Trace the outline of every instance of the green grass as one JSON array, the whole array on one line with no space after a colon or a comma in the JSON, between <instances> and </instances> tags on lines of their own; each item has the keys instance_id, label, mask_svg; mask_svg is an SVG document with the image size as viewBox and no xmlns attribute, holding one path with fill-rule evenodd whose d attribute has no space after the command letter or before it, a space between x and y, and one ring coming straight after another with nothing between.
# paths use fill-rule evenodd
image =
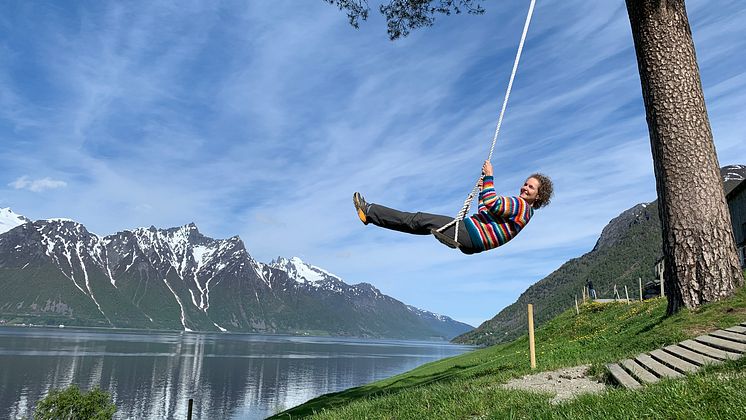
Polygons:
<instances>
[{"instance_id":1,"label":"green grass","mask_svg":"<svg viewBox=\"0 0 746 420\"><path fill-rule=\"evenodd\" d=\"M530 373L527 335L510 343L477 350L458 356L427 364L404 374L337 393L324 395L275 416L286 419L310 416L319 419L499 418L746 418L746 359L707 368L682 380L661 382L638 391L630 391L614 387L599 395L586 395L558 405L550 405L551 395L502 389L500 385L510 380ZM573 309L563 313L536 331L537 372L586 364L592 364L591 373L608 381L604 365L719 328L724 328L746 321L746 288L742 288L735 296L727 300L703 306L695 311L684 310L670 318L665 316L665 299L631 303L589 304L583 306L578 316Z\"/></svg>"}]
</instances>

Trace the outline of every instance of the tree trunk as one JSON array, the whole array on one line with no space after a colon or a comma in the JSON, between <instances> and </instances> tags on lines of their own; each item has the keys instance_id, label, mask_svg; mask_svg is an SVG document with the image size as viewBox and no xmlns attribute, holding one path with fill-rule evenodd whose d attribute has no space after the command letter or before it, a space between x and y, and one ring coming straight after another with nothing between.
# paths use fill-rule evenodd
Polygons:
<instances>
[{"instance_id":1,"label":"tree trunk","mask_svg":"<svg viewBox=\"0 0 746 420\"><path fill-rule=\"evenodd\" d=\"M691 32L683 0L626 0L637 57L653 158L663 237L663 250L665 265L665 287L668 297L668 314L676 313L683 306L691 308L732 295L737 287L744 283L737 258L730 218L702 89Z\"/></svg>"}]
</instances>

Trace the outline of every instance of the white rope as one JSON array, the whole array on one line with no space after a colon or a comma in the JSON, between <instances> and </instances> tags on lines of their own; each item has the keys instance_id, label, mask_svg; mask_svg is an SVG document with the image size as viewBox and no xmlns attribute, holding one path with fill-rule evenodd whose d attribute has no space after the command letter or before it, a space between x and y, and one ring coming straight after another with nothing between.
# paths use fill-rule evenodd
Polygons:
<instances>
[{"instance_id":1,"label":"white rope","mask_svg":"<svg viewBox=\"0 0 746 420\"><path fill-rule=\"evenodd\" d=\"M502 123L505 112L518 66L531 20L536 0L531 0L531 1L521 38L509 81L499 117L495 133L493 138L489 156L487 160L491 160Z\"/></svg>"},{"instance_id":2,"label":"white rope","mask_svg":"<svg viewBox=\"0 0 746 420\"><path fill-rule=\"evenodd\" d=\"M517 53L514 62L508 85L500 113L487 160L491 160L502 123L514 80L532 16L536 0L531 0L530 6L528 11ZM464 202L464 203L454 220L436 230L442 232L451 226L455 224L455 231L454 240L458 243L459 222L465 218L469 211L472 201L479 191L481 182L483 175L481 175L475 186Z\"/></svg>"}]
</instances>

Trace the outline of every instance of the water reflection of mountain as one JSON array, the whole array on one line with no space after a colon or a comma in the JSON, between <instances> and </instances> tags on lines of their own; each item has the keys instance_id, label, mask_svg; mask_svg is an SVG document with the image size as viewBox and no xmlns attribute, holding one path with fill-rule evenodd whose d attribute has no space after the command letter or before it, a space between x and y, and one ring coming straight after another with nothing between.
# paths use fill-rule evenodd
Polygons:
<instances>
[{"instance_id":1,"label":"water reflection of mountain","mask_svg":"<svg viewBox=\"0 0 746 420\"><path fill-rule=\"evenodd\" d=\"M325 393L337 391L400 373L420 364L468 351L467 347L435 343L376 340L365 341L352 339L224 334L124 332L14 328L0 328L0 418L31 416L34 404L53 388L61 388L74 383L87 390L98 384L111 393L118 408L116 418L185 418L189 398L194 398L194 418L262 418Z\"/></svg>"}]
</instances>

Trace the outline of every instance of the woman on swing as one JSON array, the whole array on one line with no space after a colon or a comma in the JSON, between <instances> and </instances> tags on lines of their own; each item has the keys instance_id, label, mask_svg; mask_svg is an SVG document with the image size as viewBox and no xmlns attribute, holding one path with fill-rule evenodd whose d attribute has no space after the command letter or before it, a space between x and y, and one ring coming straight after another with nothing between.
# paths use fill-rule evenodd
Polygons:
<instances>
[{"instance_id":1,"label":"woman on swing","mask_svg":"<svg viewBox=\"0 0 746 420\"><path fill-rule=\"evenodd\" d=\"M514 197L498 196L494 188L493 169L490 161L485 161L482 168L483 176L480 185L478 212L459 223L459 249L466 254L473 254L499 247L514 238L525 226L533 216L534 210L548 205L553 194L553 186L551 180L543 174L536 173L529 176L520 189L519 195ZM418 212L414 213L404 212L376 204L368 204L359 193L354 192L353 201L359 218L365 224L371 223L380 227L412 234L427 235L431 233L431 229L437 229L452 221L453 217ZM454 236L455 224L444 231L444 235Z\"/></svg>"}]
</instances>

